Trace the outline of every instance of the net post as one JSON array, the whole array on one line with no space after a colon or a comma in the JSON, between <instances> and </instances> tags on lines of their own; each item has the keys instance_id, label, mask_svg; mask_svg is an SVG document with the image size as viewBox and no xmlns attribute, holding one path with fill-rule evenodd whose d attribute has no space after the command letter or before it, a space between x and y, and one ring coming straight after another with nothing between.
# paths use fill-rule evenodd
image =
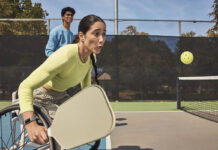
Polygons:
<instances>
[{"instance_id":1,"label":"net post","mask_svg":"<svg viewBox=\"0 0 218 150\"><path fill-rule=\"evenodd\" d=\"M180 109L181 108L181 104L180 91L179 78L178 76L176 82L177 98L177 109Z\"/></svg>"}]
</instances>

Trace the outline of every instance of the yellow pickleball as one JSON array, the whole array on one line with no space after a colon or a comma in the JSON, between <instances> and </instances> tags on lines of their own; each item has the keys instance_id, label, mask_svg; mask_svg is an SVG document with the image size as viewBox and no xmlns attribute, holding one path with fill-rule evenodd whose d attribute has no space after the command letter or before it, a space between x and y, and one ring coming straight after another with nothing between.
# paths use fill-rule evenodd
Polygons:
<instances>
[{"instance_id":1,"label":"yellow pickleball","mask_svg":"<svg viewBox=\"0 0 218 150\"><path fill-rule=\"evenodd\" d=\"M180 55L180 59L182 63L187 64L191 64L193 62L194 58L193 54L189 51L185 51Z\"/></svg>"}]
</instances>

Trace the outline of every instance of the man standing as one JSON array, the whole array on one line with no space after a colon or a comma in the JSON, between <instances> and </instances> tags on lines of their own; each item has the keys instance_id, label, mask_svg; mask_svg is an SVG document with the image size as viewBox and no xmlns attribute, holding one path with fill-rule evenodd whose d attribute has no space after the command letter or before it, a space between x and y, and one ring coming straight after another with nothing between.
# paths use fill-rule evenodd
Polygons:
<instances>
[{"instance_id":1,"label":"man standing","mask_svg":"<svg viewBox=\"0 0 218 150\"><path fill-rule=\"evenodd\" d=\"M62 9L61 13L63 24L56 27L52 30L49 36L49 39L46 46L45 51L45 55L48 57L54 52L58 49L64 45L72 43L72 42L74 38L73 34L70 30L70 26L73 20L75 14L75 10L73 8L69 7L66 7Z\"/></svg>"}]
</instances>

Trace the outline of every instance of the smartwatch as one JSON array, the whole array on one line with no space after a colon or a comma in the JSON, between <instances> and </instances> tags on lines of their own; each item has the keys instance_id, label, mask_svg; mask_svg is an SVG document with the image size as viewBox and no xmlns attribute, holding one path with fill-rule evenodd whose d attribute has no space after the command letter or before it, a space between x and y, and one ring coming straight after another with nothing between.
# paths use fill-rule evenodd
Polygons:
<instances>
[{"instance_id":1,"label":"smartwatch","mask_svg":"<svg viewBox=\"0 0 218 150\"><path fill-rule=\"evenodd\" d=\"M37 119L35 115L34 116L29 118L24 121L25 126L26 125L36 120Z\"/></svg>"}]
</instances>

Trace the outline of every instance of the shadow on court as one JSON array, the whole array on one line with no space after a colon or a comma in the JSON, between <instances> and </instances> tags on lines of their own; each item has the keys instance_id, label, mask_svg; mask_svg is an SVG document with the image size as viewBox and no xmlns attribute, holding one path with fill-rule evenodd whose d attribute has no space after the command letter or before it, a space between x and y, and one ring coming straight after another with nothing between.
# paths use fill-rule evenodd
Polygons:
<instances>
[{"instance_id":1,"label":"shadow on court","mask_svg":"<svg viewBox=\"0 0 218 150\"><path fill-rule=\"evenodd\" d=\"M121 121L128 120L126 118L116 118L116 121Z\"/></svg>"},{"instance_id":2,"label":"shadow on court","mask_svg":"<svg viewBox=\"0 0 218 150\"><path fill-rule=\"evenodd\" d=\"M116 112L116 126L114 130L111 135L111 144L112 150L217 150L218 146L218 123L212 122L190 114L182 111L169 112Z\"/></svg>"},{"instance_id":3,"label":"shadow on court","mask_svg":"<svg viewBox=\"0 0 218 150\"><path fill-rule=\"evenodd\" d=\"M115 125L116 127L128 125L126 122L120 122L128 119L124 118L116 118L116 124Z\"/></svg>"},{"instance_id":4,"label":"shadow on court","mask_svg":"<svg viewBox=\"0 0 218 150\"><path fill-rule=\"evenodd\" d=\"M138 146L121 146L117 148L113 148L112 150L152 150L154 149L148 148L143 148L143 149Z\"/></svg>"}]
</instances>

